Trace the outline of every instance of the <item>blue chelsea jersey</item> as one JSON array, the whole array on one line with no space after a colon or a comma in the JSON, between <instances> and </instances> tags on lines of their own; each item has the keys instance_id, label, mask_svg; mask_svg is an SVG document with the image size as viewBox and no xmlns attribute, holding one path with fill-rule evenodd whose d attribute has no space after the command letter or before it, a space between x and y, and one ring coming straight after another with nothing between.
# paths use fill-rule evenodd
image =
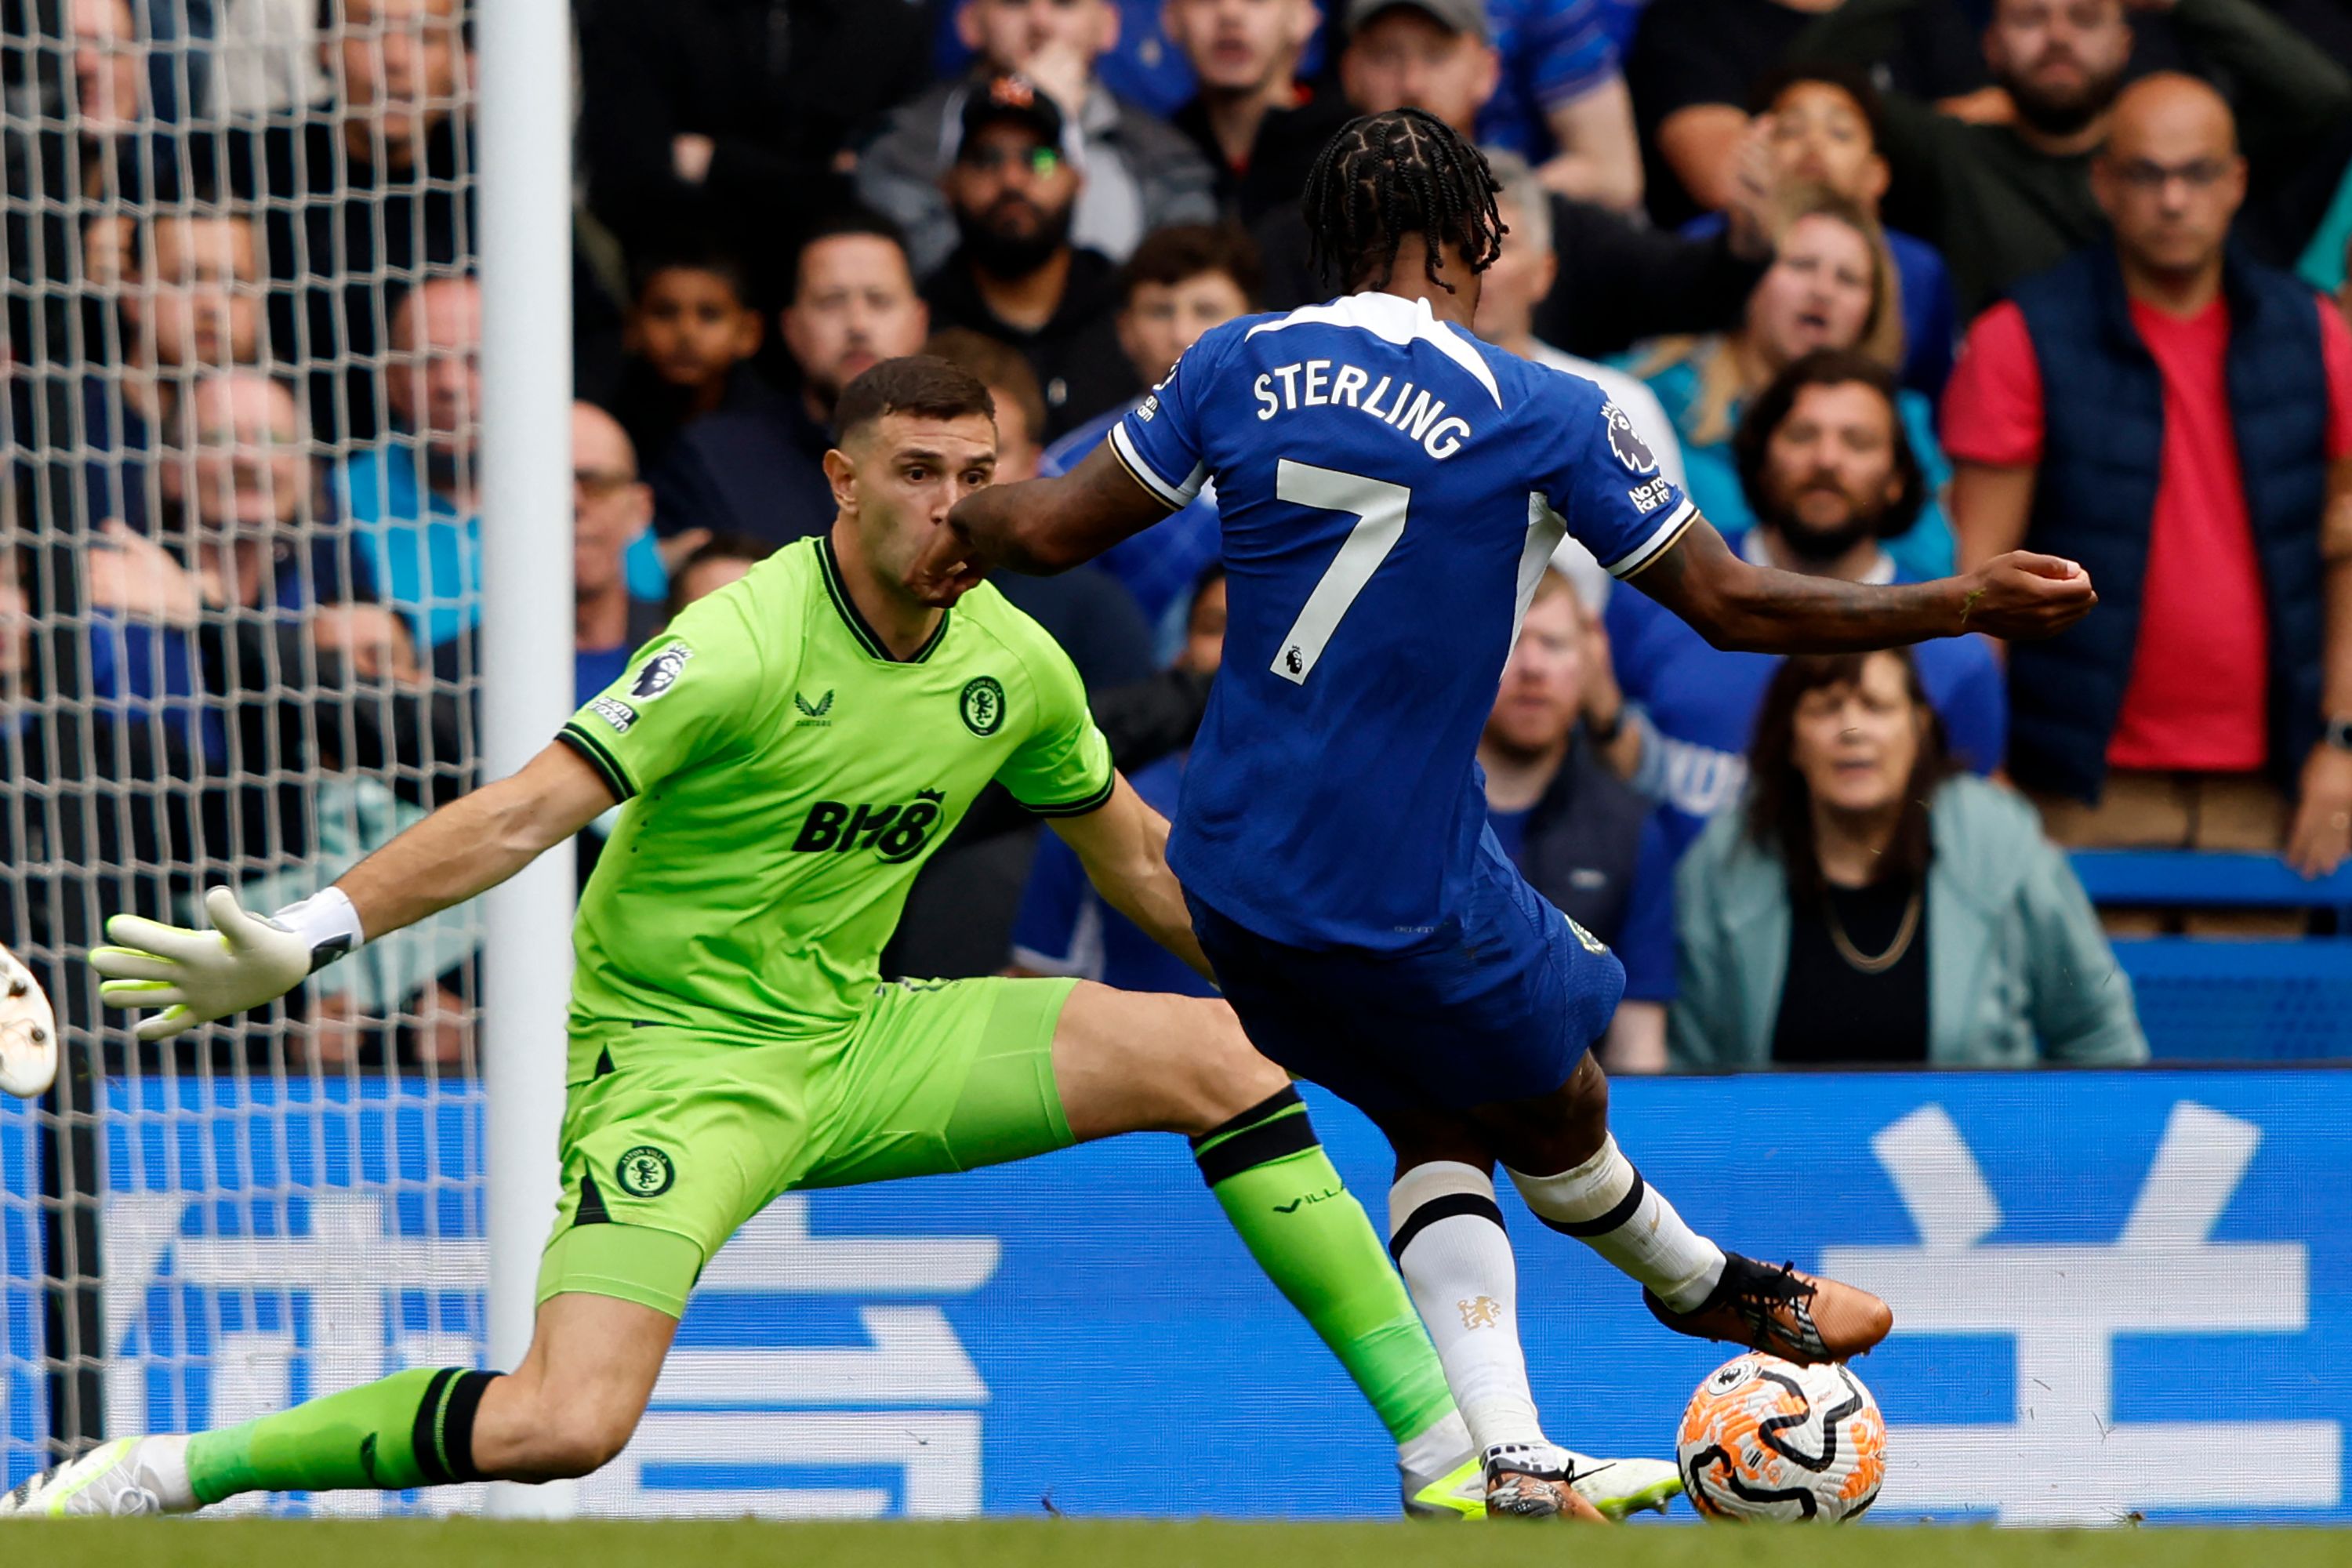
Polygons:
<instances>
[{"instance_id":1,"label":"blue chelsea jersey","mask_svg":"<svg viewBox=\"0 0 2352 1568\"><path fill-rule=\"evenodd\" d=\"M1230 612L1221 670L1192 757L1171 846L1171 864L1195 898L1261 936L1298 946L1395 949L1423 942L1458 911L1479 857L1487 813L1474 752L1527 604L1562 534L1576 536L1616 576L1629 576L1669 548L1696 514L1619 410L1589 381L1518 359L1435 319L1426 301L1370 292L1277 316L1244 317L1204 334L1160 386L1111 429L1111 449L1139 482L1172 508L1215 482Z\"/></svg>"}]
</instances>

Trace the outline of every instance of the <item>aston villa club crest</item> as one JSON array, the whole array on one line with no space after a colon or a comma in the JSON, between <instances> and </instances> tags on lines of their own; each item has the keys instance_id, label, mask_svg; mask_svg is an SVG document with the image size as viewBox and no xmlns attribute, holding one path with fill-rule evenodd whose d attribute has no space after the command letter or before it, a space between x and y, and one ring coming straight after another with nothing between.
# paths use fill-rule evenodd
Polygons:
<instances>
[{"instance_id":1,"label":"aston villa club crest","mask_svg":"<svg viewBox=\"0 0 2352 1568\"><path fill-rule=\"evenodd\" d=\"M1004 694L1001 684L992 677L982 676L969 681L961 693L960 710L963 721L975 735L984 736L993 734L1003 721Z\"/></svg>"}]
</instances>

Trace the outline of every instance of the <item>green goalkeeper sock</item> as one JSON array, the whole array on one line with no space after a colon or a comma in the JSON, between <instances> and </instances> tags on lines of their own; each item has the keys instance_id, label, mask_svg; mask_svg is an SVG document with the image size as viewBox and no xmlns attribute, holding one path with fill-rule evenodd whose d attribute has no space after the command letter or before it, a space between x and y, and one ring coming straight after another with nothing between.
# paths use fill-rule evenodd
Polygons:
<instances>
[{"instance_id":1,"label":"green goalkeeper sock","mask_svg":"<svg viewBox=\"0 0 2352 1568\"><path fill-rule=\"evenodd\" d=\"M190 1482L199 1501L206 1506L250 1491L394 1490L480 1479L471 1456L473 1421L492 1373L450 1368L407 1370L370 1384L306 1402L293 1409L191 1438L186 1454Z\"/></svg>"},{"instance_id":2,"label":"green goalkeeper sock","mask_svg":"<svg viewBox=\"0 0 2352 1568\"><path fill-rule=\"evenodd\" d=\"M1318 1141L1296 1089L1286 1089L1193 1142L1193 1152L1207 1183L1258 1264L1340 1360L1398 1443L1404 1444L1455 1413L1433 1343L1382 1245Z\"/></svg>"}]
</instances>

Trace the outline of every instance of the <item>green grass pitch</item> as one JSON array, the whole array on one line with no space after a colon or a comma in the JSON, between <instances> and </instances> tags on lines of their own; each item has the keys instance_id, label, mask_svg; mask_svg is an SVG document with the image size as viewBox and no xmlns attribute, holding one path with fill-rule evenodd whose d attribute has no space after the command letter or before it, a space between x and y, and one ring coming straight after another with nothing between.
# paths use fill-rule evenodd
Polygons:
<instances>
[{"instance_id":1,"label":"green grass pitch","mask_svg":"<svg viewBox=\"0 0 2352 1568\"><path fill-rule=\"evenodd\" d=\"M133 1521L0 1525L0 1563L26 1568L246 1568L324 1564L336 1568L578 1568L612 1563L812 1568L2188 1568L2257 1561L2265 1568L2332 1568L2352 1561L2352 1531L2291 1530L2233 1532L2163 1529L2034 1532L1971 1528L1770 1528L1605 1531L1542 1526L1096 1521L1042 1520L943 1523L775 1524L753 1522L532 1523L471 1521L354 1522Z\"/></svg>"}]
</instances>

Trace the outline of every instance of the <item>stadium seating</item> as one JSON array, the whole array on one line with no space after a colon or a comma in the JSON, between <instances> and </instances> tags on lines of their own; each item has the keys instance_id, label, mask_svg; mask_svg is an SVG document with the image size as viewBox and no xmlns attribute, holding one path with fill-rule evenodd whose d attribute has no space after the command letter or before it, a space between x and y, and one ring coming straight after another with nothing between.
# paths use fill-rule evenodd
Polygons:
<instances>
[{"instance_id":1,"label":"stadium seating","mask_svg":"<svg viewBox=\"0 0 2352 1568\"><path fill-rule=\"evenodd\" d=\"M2210 908L2305 908L2332 912L2335 934L2297 940L2235 941L2183 937L2119 938L2114 944L2118 960L2133 980L2144 1031L2156 1058L2175 1061L2317 1060L2352 1058L2352 866L2325 879L2305 880L2275 857L2249 854L2140 851L2077 851L2071 860L2091 900L2103 906L2157 905Z\"/></svg>"}]
</instances>

